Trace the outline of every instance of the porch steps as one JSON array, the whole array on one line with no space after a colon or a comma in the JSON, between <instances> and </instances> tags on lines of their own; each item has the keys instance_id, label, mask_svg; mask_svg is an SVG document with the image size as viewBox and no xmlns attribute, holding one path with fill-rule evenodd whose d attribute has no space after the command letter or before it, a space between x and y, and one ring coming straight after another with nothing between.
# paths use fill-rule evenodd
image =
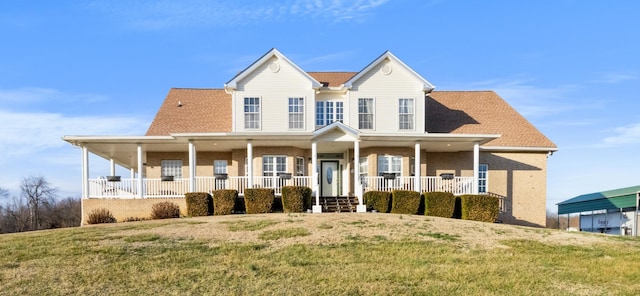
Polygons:
<instances>
[{"instance_id":1,"label":"porch steps","mask_svg":"<svg viewBox=\"0 0 640 296\"><path fill-rule=\"evenodd\" d=\"M320 197L320 203L323 212L356 212L356 206L358 205L358 201L357 197L353 196L350 197L346 196L329 196L325 197Z\"/></svg>"}]
</instances>

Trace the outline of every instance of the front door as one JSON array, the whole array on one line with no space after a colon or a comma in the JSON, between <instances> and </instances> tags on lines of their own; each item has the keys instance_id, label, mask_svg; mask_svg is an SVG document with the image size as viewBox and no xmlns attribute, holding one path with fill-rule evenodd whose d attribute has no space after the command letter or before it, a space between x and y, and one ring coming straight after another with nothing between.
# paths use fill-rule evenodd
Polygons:
<instances>
[{"instance_id":1,"label":"front door","mask_svg":"<svg viewBox=\"0 0 640 296\"><path fill-rule=\"evenodd\" d=\"M338 170L338 161L321 161L321 196L338 196L338 188L340 172Z\"/></svg>"}]
</instances>

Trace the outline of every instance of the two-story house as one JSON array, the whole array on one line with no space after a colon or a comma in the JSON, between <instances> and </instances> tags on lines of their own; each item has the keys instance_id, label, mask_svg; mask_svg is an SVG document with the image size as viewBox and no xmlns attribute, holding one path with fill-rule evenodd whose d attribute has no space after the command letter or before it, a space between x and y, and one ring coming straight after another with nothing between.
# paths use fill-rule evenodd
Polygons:
<instances>
[{"instance_id":1,"label":"two-story house","mask_svg":"<svg viewBox=\"0 0 640 296\"><path fill-rule=\"evenodd\" d=\"M544 226L546 214L546 159L557 147L493 91L435 91L432 84L387 50L359 72L306 72L277 50L273 48L226 83L222 89L171 89L145 136L64 136L64 140L82 148L83 162L82 191L84 218L90 209L106 206L118 217L147 216L152 203L167 199L183 204L185 192L210 192L217 189L236 189L241 197L245 188L263 187L274 188L277 196L284 185L300 185L312 188L314 199L313 212L322 212L321 198L333 196L355 196L359 202L357 212L366 211L362 201L363 193L370 190L450 191L456 194L484 193L499 196L503 201L500 219L506 223ZM110 160L112 175L116 164L131 170L130 178L115 176L90 178L88 158L89 152Z\"/></svg>"}]
</instances>

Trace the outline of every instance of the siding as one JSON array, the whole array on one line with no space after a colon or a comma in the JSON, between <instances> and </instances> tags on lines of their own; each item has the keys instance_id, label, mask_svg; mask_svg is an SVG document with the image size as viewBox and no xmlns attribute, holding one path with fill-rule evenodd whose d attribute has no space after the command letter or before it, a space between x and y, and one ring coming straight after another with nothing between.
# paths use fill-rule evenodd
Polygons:
<instances>
[{"instance_id":1,"label":"siding","mask_svg":"<svg viewBox=\"0 0 640 296\"><path fill-rule=\"evenodd\" d=\"M285 132L290 131L288 127L288 97L303 97L305 100L305 129L301 130L290 130L295 132L312 131L315 129L314 120L314 110L315 92L312 88L312 84L310 80L285 61L273 57L258 68L238 83L238 87L234 95L234 112L236 112L234 118L236 131L257 131L244 129L244 97L260 97L261 119L261 127L260 131L267 132ZM270 70L269 66L274 62L281 66L277 72Z\"/></svg>"}]
</instances>

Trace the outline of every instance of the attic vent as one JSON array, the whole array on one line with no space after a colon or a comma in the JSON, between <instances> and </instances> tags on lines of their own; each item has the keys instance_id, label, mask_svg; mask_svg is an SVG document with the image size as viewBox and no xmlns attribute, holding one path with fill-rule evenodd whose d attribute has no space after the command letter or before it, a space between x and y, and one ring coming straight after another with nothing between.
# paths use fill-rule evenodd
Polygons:
<instances>
[{"instance_id":1,"label":"attic vent","mask_svg":"<svg viewBox=\"0 0 640 296\"><path fill-rule=\"evenodd\" d=\"M280 69L280 67L278 63L274 61L270 65L269 63L269 68L272 72L277 73Z\"/></svg>"},{"instance_id":2,"label":"attic vent","mask_svg":"<svg viewBox=\"0 0 640 296\"><path fill-rule=\"evenodd\" d=\"M392 72L392 68L391 65L387 64L385 65L381 68L381 72L386 75L388 75Z\"/></svg>"}]
</instances>

